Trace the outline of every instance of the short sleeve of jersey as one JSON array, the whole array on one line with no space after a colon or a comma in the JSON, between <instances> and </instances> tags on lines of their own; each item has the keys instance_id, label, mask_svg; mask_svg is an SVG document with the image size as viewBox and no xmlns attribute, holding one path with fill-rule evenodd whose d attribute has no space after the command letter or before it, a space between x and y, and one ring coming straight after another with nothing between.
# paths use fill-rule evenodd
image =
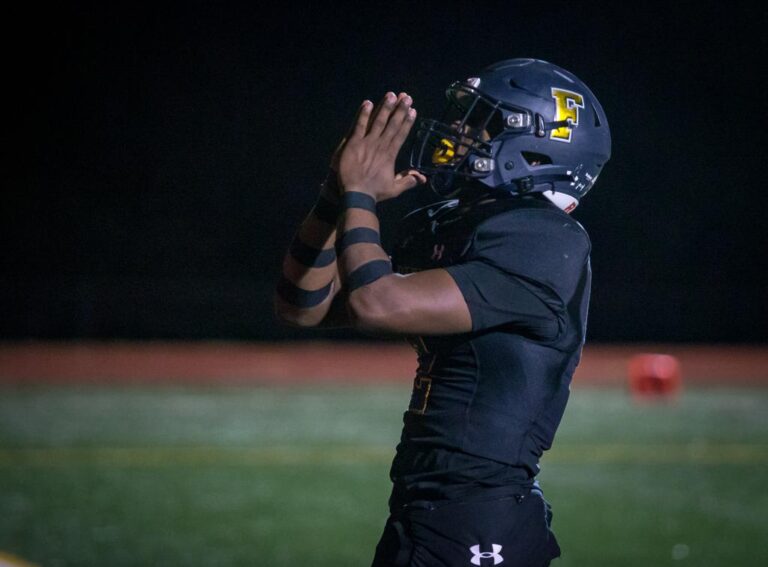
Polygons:
<instances>
[{"instance_id":1,"label":"short sleeve of jersey","mask_svg":"<svg viewBox=\"0 0 768 567\"><path fill-rule=\"evenodd\" d=\"M472 244L465 261L446 268L459 287L469 308L474 332L497 327L506 327L525 336L538 340L551 340L557 336L565 315L565 309L575 292L589 254L589 241L585 231L575 221L556 211L536 209L519 209L499 214L483 222L476 230Z\"/></svg>"}]
</instances>

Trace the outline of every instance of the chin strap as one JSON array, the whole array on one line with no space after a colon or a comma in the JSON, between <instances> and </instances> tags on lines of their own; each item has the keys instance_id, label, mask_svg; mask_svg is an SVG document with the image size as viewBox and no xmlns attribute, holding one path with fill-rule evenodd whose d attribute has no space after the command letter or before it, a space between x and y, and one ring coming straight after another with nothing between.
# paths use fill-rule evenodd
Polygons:
<instances>
[{"instance_id":1,"label":"chin strap","mask_svg":"<svg viewBox=\"0 0 768 567\"><path fill-rule=\"evenodd\" d=\"M547 175L529 176L509 182L509 187L516 187L520 195L530 194L535 192L543 195L561 209L567 213L572 212L579 203L578 199L565 193L554 191L555 183L559 181L566 181L571 182L573 179L572 175L562 174L545 174Z\"/></svg>"},{"instance_id":2,"label":"chin strap","mask_svg":"<svg viewBox=\"0 0 768 567\"><path fill-rule=\"evenodd\" d=\"M554 187L554 183L560 181L565 181L569 182L573 181L573 176L566 174L541 174L543 175L532 176L528 176L510 181L509 186L516 186L519 193L524 194L532 192L536 186L550 184Z\"/></svg>"}]
</instances>

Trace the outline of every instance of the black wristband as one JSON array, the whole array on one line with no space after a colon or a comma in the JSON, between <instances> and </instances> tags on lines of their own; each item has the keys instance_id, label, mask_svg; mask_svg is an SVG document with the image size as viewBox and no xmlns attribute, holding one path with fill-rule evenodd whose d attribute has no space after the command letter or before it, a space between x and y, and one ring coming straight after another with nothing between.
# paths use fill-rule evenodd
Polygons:
<instances>
[{"instance_id":1,"label":"black wristband","mask_svg":"<svg viewBox=\"0 0 768 567\"><path fill-rule=\"evenodd\" d=\"M330 293L333 283L332 281L322 288L317 290L306 290L295 285L285 277L282 276L277 286L277 292L284 301L296 307L303 308L308 308L316 306L323 302Z\"/></svg>"},{"instance_id":2,"label":"black wristband","mask_svg":"<svg viewBox=\"0 0 768 567\"><path fill-rule=\"evenodd\" d=\"M382 277L393 273L391 263L387 260L380 259L378 260L373 260L359 267L349 274L347 280L347 284L348 292L350 293L359 288L374 282Z\"/></svg>"},{"instance_id":3,"label":"black wristband","mask_svg":"<svg viewBox=\"0 0 768 567\"><path fill-rule=\"evenodd\" d=\"M369 243L380 244L380 239L379 232L371 228L365 227L356 227L344 233L341 239L337 240L336 245L336 251L339 256L350 246L359 243Z\"/></svg>"},{"instance_id":4,"label":"black wristband","mask_svg":"<svg viewBox=\"0 0 768 567\"><path fill-rule=\"evenodd\" d=\"M289 248L290 255L299 263L307 267L314 268L318 268L325 267L333 263L336 259L336 251L333 249L318 249L310 246L301 241L297 234L293 240Z\"/></svg>"},{"instance_id":5,"label":"black wristband","mask_svg":"<svg viewBox=\"0 0 768 567\"><path fill-rule=\"evenodd\" d=\"M344 209L355 208L364 209L376 214L376 199L365 193L353 191L349 192L345 192L342 199L342 205Z\"/></svg>"}]
</instances>

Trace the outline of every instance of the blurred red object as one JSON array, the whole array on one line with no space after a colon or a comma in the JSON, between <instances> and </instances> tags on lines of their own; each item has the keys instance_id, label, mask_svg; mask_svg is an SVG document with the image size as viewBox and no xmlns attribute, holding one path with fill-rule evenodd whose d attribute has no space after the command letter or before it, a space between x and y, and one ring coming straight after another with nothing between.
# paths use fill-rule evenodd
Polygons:
<instances>
[{"instance_id":1,"label":"blurred red object","mask_svg":"<svg viewBox=\"0 0 768 567\"><path fill-rule=\"evenodd\" d=\"M628 365L629 387L634 399L642 400L673 399L680 393L682 385L682 377L678 359L671 355L650 353L644 353L633 356L630 360Z\"/></svg>"}]
</instances>

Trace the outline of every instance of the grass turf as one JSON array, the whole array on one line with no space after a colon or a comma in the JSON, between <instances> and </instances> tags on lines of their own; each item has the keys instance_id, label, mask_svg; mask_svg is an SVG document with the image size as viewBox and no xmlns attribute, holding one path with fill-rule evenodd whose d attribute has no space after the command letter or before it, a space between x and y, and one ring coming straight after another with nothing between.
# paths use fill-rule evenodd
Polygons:
<instances>
[{"instance_id":1,"label":"grass turf","mask_svg":"<svg viewBox=\"0 0 768 567\"><path fill-rule=\"evenodd\" d=\"M0 549L41 565L220 565L311 566L368 565L386 515L389 463L400 431L400 415L409 398L408 388L395 386L313 387L124 388L122 387L3 388L0 392ZM560 566L768 565L768 498L765 487L768 458L768 390L694 390L685 392L678 404L637 406L621 390L575 390L553 449L544 456L540 481L555 513L553 526L564 551Z\"/></svg>"}]
</instances>

